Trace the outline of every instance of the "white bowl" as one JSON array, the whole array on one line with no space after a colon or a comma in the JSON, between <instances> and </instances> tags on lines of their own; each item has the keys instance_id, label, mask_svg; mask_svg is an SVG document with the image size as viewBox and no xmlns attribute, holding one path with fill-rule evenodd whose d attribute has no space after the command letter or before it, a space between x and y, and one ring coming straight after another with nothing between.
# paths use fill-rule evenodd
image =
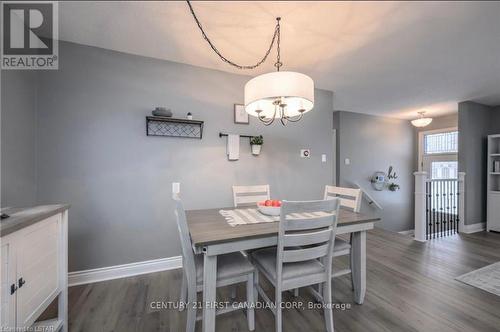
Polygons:
<instances>
[{"instance_id":1,"label":"white bowl","mask_svg":"<svg viewBox=\"0 0 500 332\"><path fill-rule=\"evenodd\" d=\"M258 209L262 214L270 216L279 216L280 214L281 207L266 206L258 205Z\"/></svg>"}]
</instances>

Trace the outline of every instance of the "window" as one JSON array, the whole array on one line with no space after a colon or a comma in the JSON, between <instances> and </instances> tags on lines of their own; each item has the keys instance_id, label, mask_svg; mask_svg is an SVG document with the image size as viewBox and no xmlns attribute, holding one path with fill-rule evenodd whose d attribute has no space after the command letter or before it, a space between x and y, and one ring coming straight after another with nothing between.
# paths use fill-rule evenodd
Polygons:
<instances>
[{"instance_id":1,"label":"window","mask_svg":"<svg viewBox=\"0 0 500 332\"><path fill-rule=\"evenodd\" d=\"M434 130L419 132L418 147L418 170L427 172L429 178L434 179L443 179L456 178L458 174L458 128L453 127Z\"/></svg>"},{"instance_id":2,"label":"window","mask_svg":"<svg viewBox=\"0 0 500 332\"><path fill-rule=\"evenodd\" d=\"M428 134L424 136L424 154L435 154L458 153L458 131L453 131L451 132L445 132L433 134Z\"/></svg>"},{"instance_id":3,"label":"window","mask_svg":"<svg viewBox=\"0 0 500 332\"><path fill-rule=\"evenodd\" d=\"M431 161L431 179L454 179L458 177L458 161Z\"/></svg>"}]
</instances>

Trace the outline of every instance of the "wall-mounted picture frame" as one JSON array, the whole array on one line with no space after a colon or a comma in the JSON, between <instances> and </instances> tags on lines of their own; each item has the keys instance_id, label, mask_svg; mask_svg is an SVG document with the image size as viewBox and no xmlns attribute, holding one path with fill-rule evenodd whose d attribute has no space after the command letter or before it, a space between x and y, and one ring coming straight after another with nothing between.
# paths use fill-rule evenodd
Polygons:
<instances>
[{"instance_id":1,"label":"wall-mounted picture frame","mask_svg":"<svg viewBox=\"0 0 500 332\"><path fill-rule=\"evenodd\" d=\"M244 105L240 104L234 104L234 123L237 124L249 124L249 115L245 110L245 109Z\"/></svg>"}]
</instances>

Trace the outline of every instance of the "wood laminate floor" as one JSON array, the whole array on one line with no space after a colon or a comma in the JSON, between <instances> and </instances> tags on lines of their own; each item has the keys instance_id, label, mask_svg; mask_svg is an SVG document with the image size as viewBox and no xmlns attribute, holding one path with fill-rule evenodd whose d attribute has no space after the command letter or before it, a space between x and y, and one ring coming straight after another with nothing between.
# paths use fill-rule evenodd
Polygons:
<instances>
[{"instance_id":1,"label":"wood laminate floor","mask_svg":"<svg viewBox=\"0 0 500 332\"><path fill-rule=\"evenodd\" d=\"M376 229L369 232L367 238L367 291L364 305L353 304L348 276L340 278L334 282L335 302L351 305L350 309L334 311L335 331L500 331L500 297L454 280L458 276L500 260L500 234L483 232L469 235L458 235L419 243L405 236ZM186 315L174 309L151 310L150 304L154 301L176 301L179 296L181 270L175 270L73 287L69 288L69 307L70 331L173 331L184 331ZM285 309L284 314L284 331L292 332L324 331L323 316L320 310ZM241 310L217 317L216 328L218 332L247 331L245 312ZM259 309L256 313L256 331L274 331L274 317L268 309ZM301 290L299 299L285 294L285 300L313 301L307 290ZM222 289L218 291L218 299L228 299L229 290ZM242 284L237 291L237 297L243 300L245 293ZM264 286L272 296L272 289L268 284ZM197 331L201 331L201 322L197 322Z\"/></svg>"}]
</instances>

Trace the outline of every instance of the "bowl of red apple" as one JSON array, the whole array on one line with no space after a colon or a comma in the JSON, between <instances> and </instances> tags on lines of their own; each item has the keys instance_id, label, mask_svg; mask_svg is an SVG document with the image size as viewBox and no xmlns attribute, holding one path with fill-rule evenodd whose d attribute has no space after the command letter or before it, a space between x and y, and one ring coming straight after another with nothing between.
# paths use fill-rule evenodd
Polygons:
<instances>
[{"instance_id":1,"label":"bowl of red apple","mask_svg":"<svg viewBox=\"0 0 500 332\"><path fill-rule=\"evenodd\" d=\"M258 209L262 214L272 216L278 216L280 215L281 205L281 201L277 200L265 200L267 201L258 202L257 205Z\"/></svg>"}]
</instances>

